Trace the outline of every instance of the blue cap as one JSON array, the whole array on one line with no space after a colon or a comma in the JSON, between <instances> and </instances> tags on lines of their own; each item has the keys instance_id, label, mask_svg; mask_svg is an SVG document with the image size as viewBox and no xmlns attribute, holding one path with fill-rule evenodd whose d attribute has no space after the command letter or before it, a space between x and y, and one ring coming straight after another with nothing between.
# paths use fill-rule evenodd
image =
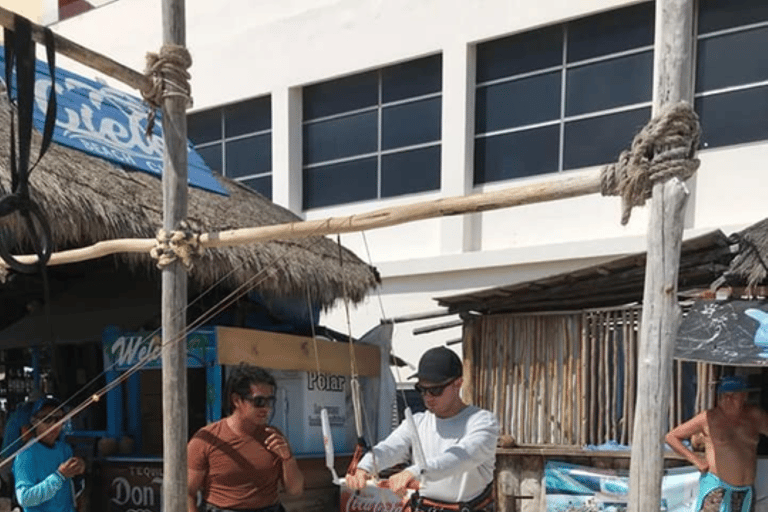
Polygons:
<instances>
[{"instance_id":1,"label":"blue cap","mask_svg":"<svg viewBox=\"0 0 768 512\"><path fill-rule=\"evenodd\" d=\"M744 392L748 391L747 383L744 377L735 375L730 376L725 376L721 378L717 388L717 393L736 392Z\"/></svg>"},{"instance_id":2,"label":"blue cap","mask_svg":"<svg viewBox=\"0 0 768 512\"><path fill-rule=\"evenodd\" d=\"M43 397L35 402L34 406L32 410L31 415L33 416L39 412L45 407L49 406L50 407L57 408L61 406L61 402L57 399L52 397Z\"/></svg>"}]
</instances>

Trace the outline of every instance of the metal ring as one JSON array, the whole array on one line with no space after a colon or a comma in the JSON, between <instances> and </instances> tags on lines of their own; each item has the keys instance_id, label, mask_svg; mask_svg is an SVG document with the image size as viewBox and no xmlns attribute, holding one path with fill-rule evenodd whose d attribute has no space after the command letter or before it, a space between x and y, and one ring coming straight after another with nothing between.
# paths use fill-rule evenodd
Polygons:
<instances>
[{"instance_id":1,"label":"metal ring","mask_svg":"<svg viewBox=\"0 0 768 512\"><path fill-rule=\"evenodd\" d=\"M21 197L15 194L11 194L0 199L0 216L4 216L17 211L24 217L26 226L33 239L38 260L33 263L23 263L19 261L10 253L4 239L0 241L0 257L9 267L18 272L25 273L35 273L45 266L50 259L52 251L52 239L50 226L45 215L38 205L30 199ZM40 226L41 233L38 233L37 226Z\"/></svg>"}]
</instances>

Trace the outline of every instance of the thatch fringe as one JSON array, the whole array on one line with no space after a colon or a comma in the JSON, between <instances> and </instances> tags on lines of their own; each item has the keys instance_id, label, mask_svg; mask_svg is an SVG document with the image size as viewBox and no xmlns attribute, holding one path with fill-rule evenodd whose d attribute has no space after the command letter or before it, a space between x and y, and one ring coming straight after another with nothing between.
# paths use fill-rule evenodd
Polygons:
<instances>
[{"instance_id":1,"label":"thatch fringe","mask_svg":"<svg viewBox=\"0 0 768 512\"><path fill-rule=\"evenodd\" d=\"M162 224L163 201L160 179L145 173L125 170L108 162L54 143L30 177L31 193L46 213L51 224L56 251L86 246L102 240L121 238L153 238ZM260 272L255 289L266 297L307 297L307 286L313 299L326 309L341 297L358 303L378 282L377 271L344 248L340 253L337 243L324 237L277 241L230 248L207 249L189 275L192 282L202 287L209 287L224 279L224 286L233 287L246 282ZM298 221L297 216L238 183L223 177L218 178L230 193L229 197L189 187L188 220L203 232L209 232ZM0 195L10 191L9 152L9 116L7 100L0 102ZM0 226L11 230L18 243L11 249L17 253L31 253L30 246L18 224L18 214L0 219ZM151 257L126 254L117 258L135 270L141 266L155 268ZM36 155L40 135L34 132L32 156Z\"/></svg>"},{"instance_id":2,"label":"thatch fringe","mask_svg":"<svg viewBox=\"0 0 768 512\"><path fill-rule=\"evenodd\" d=\"M738 242L738 253L732 260L727 273L731 277L737 277L746 282L748 288L753 288L765 280L768 276L768 218L732 235L732 241Z\"/></svg>"}]
</instances>

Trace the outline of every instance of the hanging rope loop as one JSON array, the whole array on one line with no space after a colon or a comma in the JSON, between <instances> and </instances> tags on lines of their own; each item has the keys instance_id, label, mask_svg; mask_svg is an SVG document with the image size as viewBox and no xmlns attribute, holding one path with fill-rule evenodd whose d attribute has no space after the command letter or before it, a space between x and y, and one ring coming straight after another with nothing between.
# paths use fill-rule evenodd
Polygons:
<instances>
[{"instance_id":1,"label":"hanging rope loop","mask_svg":"<svg viewBox=\"0 0 768 512\"><path fill-rule=\"evenodd\" d=\"M675 177L683 181L691 177L699 167L700 161L694 157L699 144L700 128L698 117L691 106L684 101L666 107L644 127L634 138L630 149L621 152L618 162L610 164L601 171L601 191L603 195L619 195L622 199L622 225L627 224L633 207L644 205L646 200L651 197L653 185Z\"/></svg>"},{"instance_id":2,"label":"hanging rope loop","mask_svg":"<svg viewBox=\"0 0 768 512\"><path fill-rule=\"evenodd\" d=\"M180 97L185 99L187 108L192 107L191 88L189 83L190 75L188 69L192 63L191 55L185 47L177 45L164 44L159 53L147 52L146 61L145 75L151 80L151 85L148 90L141 91L143 97L152 108L148 118L146 133L148 137L152 134L157 109L161 108L165 98Z\"/></svg>"},{"instance_id":3,"label":"hanging rope loop","mask_svg":"<svg viewBox=\"0 0 768 512\"><path fill-rule=\"evenodd\" d=\"M187 221L181 221L178 228L172 232L168 232L163 229L159 230L156 237L157 245L151 249L150 254L153 258L157 260L157 267L162 269L178 260L180 261L189 272L194 266L193 258L203 254L203 248L200 242L201 231L191 227Z\"/></svg>"}]
</instances>

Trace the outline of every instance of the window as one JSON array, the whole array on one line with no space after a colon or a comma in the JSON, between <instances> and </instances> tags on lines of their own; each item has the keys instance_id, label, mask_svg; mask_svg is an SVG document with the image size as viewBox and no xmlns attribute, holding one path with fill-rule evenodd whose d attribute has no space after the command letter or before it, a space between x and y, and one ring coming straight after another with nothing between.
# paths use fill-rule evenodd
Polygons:
<instances>
[{"instance_id":1,"label":"window","mask_svg":"<svg viewBox=\"0 0 768 512\"><path fill-rule=\"evenodd\" d=\"M696 65L696 81L695 108L702 124L701 145L705 148L722 146L768 139L768 54L761 49L768 47L768 4L763 0L730 0L726 2L714 0L700 0Z\"/></svg>"},{"instance_id":2,"label":"window","mask_svg":"<svg viewBox=\"0 0 768 512\"><path fill-rule=\"evenodd\" d=\"M479 44L477 48L477 70L474 183L478 184L529 176L606 163L615 160L649 118L652 84L654 7L652 1L566 23Z\"/></svg>"},{"instance_id":3,"label":"window","mask_svg":"<svg viewBox=\"0 0 768 512\"><path fill-rule=\"evenodd\" d=\"M303 93L303 207L307 209L421 192L438 189L440 185L440 166L442 58L437 55L305 87Z\"/></svg>"},{"instance_id":4,"label":"window","mask_svg":"<svg viewBox=\"0 0 768 512\"><path fill-rule=\"evenodd\" d=\"M194 113L188 116L188 134L198 152L212 170L237 181L271 199L272 193L271 98L267 96L248 100L225 106Z\"/></svg>"}]
</instances>

